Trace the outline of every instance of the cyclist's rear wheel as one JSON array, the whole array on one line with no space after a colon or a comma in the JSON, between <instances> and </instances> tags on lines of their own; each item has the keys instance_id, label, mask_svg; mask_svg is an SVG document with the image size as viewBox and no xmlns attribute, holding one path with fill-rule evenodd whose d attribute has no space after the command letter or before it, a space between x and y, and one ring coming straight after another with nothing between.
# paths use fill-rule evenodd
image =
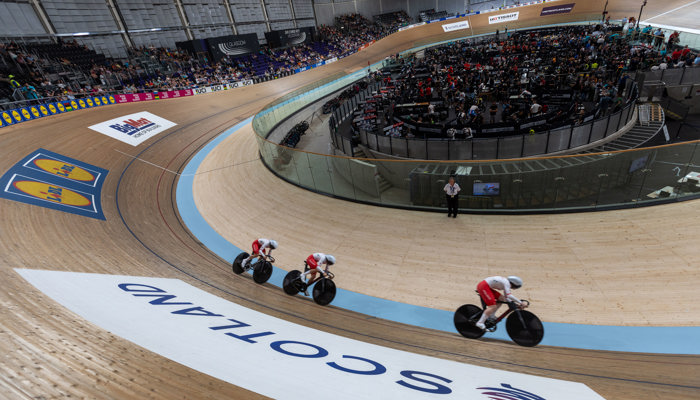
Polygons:
<instances>
[{"instance_id":1,"label":"cyclist's rear wheel","mask_svg":"<svg viewBox=\"0 0 700 400\"><path fill-rule=\"evenodd\" d=\"M232 265L232 269L235 274L241 274L245 271L244 270L241 265L242 261L249 257L249 254L245 252L239 254L233 262Z\"/></svg>"},{"instance_id":2,"label":"cyclist's rear wheel","mask_svg":"<svg viewBox=\"0 0 700 400\"><path fill-rule=\"evenodd\" d=\"M258 262L254 269L253 274L253 278L256 283L261 284L265 283L269 279L272 274L273 270L272 264L268 261L264 260L259 262Z\"/></svg>"},{"instance_id":3,"label":"cyclist's rear wheel","mask_svg":"<svg viewBox=\"0 0 700 400\"><path fill-rule=\"evenodd\" d=\"M478 321L483 311L480 307L470 304L460 306L455 313L453 318L455 327L460 334L466 338L475 339L479 338L484 335L485 331L475 326Z\"/></svg>"},{"instance_id":4,"label":"cyclist's rear wheel","mask_svg":"<svg viewBox=\"0 0 700 400\"><path fill-rule=\"evenodd\" d=\"M314 301L318 304L324 306L330 304L334 298L336 294L336 287L333 281L327 278L323 278L315 284L312 293Z\"/></svg>"},{"instance_id":5,"label":"cyclist's rear wheel","mask_svg":"<svg viewBox=\"0 0 700 400\"><path fill-rule=\"evenodd\" d=\"M540 343L544 335L543 324L537 316L526 310L516 310L506 319L506 328L509 335L513 341L519 345L527 347L533 347Z\"/></svg>"}]
</instances>

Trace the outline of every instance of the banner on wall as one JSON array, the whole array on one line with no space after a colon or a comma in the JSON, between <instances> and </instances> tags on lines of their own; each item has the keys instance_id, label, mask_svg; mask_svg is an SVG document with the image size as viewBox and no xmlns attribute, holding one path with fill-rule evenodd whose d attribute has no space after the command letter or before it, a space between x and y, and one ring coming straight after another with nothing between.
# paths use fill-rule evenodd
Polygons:
<instances>
[{"instance_id":1,"label":"banner on wall","mask_svg":"<svg viewBox=\"0 0 700 400\"><path fill-rule=\"evenodd\" d=\"M519 19L519 11L515 11L517 12L512 12L510 13L497 15L489 17L489 24L503 23L504 22L515 21Z\"/></svg>"},{"instance_id":2,"label":"banner on wall","mask_svg":"<svg viewBox=\"0 0 700 400\"><path fill-rule=\"evenodd\" d=\"M192 95L198 95L217 92L233 89L246 86L254 84L252 80L246 80L242 81L239 81L226 84L222 84L205 87L196 88L191 90Z\"/></svg>"},{"instance_id":3,"label":"banner on wall","mask_svg":"<svg viewBox=\"0 0 700 400\"><path fill-rule=\"evenodd\" d=\"M265 33L265 38L267 39L268 45L272 48L278 48L298 45L311 42L313 38L315 30L313 27L302 27L304 28L299 28L280 30L275 30Z\"/></svg>"},{"instance_id":4,"label":"banner on wall","mask_svg":"<svg viewBox=\"0 0 700 400\"><path fill-rule=\"evenodd\" d=\"M134 93L132 94L123 94L115 95L115 102L119 104L126 103L155 100L155 97L153 93Z\"/></svg>"},{"instance_id":5,"label":"banner on wall","mask_svg":"<svg viewBox=\"0 0 700 400\"><path fill-rule=\"evenodd\" d=\"M161 92L158 93L160 99L166 99L184 97L192 96L194 92L190 89L186 89L188 90L180 90Z\"/></svg>"},{"instance_id":6,"label":"banner on wall","mask_svg":"<svg viewBox=\"0 0 700 400\"><path fill-rule=\"evenodd\" d=\"M209 38L206 39L207 46L213 62L217 62L227 56L233 57L237 57L258 52L260 47L257 35L258 34L253 33L249 34L239 35L231 35Z\"/></svg>"},{"instance_id":7,"label":"banner on wall","mask_svg":"<svg viewBox=\"0 0 700 400\"><path fill-rule=\"evenodd\" d=\"M459 22L455 23L445 24L442 25L442 29L446 32L450 32L459 30L468 29L469 27L469 22L466 20Z\"/></svg>"},{"instance_id":8,"label":"banner on wall","mask_svg":"<svg viewBox=\"0 0 700 400\"><path fill-rule=\"evenodd\" d=\"M570 13L574 9L575 3L570 4L566 4L554 6L544 7L542 9L540 16L545 16Z\"/></svg>"},{"instance_id":9,"label":"banner on wall","mask_svg":"<svg viewBox=\"0 0 700 400\"><path fill-rule=\"evenodd\" d=\"M425 22L421 22L419 23L413 24L401 27L398 30L399 32L414 28L420 26L424 25L427 23Z\"/></svg>"}]
</instances>

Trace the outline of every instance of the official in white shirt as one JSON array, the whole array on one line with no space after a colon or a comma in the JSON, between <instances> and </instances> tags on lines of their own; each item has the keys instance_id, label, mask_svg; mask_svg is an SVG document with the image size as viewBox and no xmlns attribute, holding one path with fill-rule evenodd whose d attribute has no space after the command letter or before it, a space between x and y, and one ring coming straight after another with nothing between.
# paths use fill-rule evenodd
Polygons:
<instances>
[{"instance_id":1,"label":"official in white shirt","mask_svg":"<svg viewBox=\"0 0 700 400\"><path fill-rule=\"evenodd\" d=\"M458 210L458 195L461 189L459 185L455 181L454 176L450 176L448 182L445 186L443 190L445 191L448 210L448 217L453 216L451 217L456 218Z\"/></svg>"}]
</instances>

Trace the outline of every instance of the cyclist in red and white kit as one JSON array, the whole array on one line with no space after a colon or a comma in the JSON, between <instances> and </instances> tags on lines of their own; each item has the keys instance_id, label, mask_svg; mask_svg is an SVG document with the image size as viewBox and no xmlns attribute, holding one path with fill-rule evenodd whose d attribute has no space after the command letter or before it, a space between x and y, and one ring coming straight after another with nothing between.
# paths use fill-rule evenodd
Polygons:
<instances>
[{"instance_id":1,"label":"cyclist in red and white kit","mask_svg":"<svg viewBox=\"0 0 700 400\"><path fill-rule=\"evenodd\" d=\"M317 272L321 272L325 276L328 271L328 266L335 264L336 260L334 256L321 253L313 253L305 259L306 268L304 273L299 277L303 282L307 283L314 280ZM309 296L307 289L303 292L307 296ZM322 271L320 267L325 264L325 269ZM308 280L305 279L307 275L311 275L310 279Z\"/></svg>"},{"instance_id":2,"label":"cyclist in red and white kit","mask_svg":"<svg viewBox=\"0 0 700 400\"><path fill-rule=\"evenodd\" d=\"M486 305L485 309L476 325L479 329L486 330L484 322L489 318L495 315L501 304L496 301L504 302L511 301L523 309L524 306L522 302L511 294L511 289L517 289L521 287L523 283L522 279L516 276L508 276L507 278L500 276L493 276L485 279L477 285L477 290L480 296ZM497 291L498 290L503 291L503 294Z\"/></svg>"},{"instance_id":3,"label":"cyclist in red and white kit","mask_svg":"<svg viewBox=\"0 0 700 400\"><path fill-rule=\"evenodd\" d=\"M271 251L278 248L278 241L262 238L255 240L252 244L252 249L251 253L248 258L247 258L241 262L241 266L244 270L247 266L247 264L251 262L254 258L263 257L270 255ZM267 250L267 253L264 251Z\"/></svg>"}]
</instances>

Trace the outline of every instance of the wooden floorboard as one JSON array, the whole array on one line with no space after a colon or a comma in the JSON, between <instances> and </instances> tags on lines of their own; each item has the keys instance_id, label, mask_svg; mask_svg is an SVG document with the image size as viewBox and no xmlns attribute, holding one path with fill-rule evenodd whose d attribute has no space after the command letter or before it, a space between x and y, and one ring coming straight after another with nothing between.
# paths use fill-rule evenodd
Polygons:
<instances>
[{"instance_id":1,"label":"wooden floorboard","mask_svg":"<svg viewBox=\"0 0 700 400\"><path fill-rule=\"evenodd\" d=\"M176 174L201 146L284 93L338 72L348 73L383 58L386 54L447 37L437 25L407 31L379 42L355 56L321 68L276 81L219 94L137 104L110 106L40 119L0 130L0 172L6 170L39 146L110 170L102 194L106 222L0 199L0 399L118 398L123 399L261 398L256 394L203 374L141 348L86 321L57 304L23 280L12 268L23 268L176 278L233 302L299 324L385 346L477 365L582 382L609 399L697 399L700 385L700 357L619 353L543 347L528 349L497 341L468 341L455 334L402 325L331 307L321 308L270 285L258 286L246 278L232 276L229 266L202 246L183 226L173 202ZM571 293L557 302L555 286L531 284L524 295L532 298L546 321L572 321L571 305L577 320L638 324L697 324L697 315L692 308L692 285L671 280L670 276L697 277L697 247L692 245L698 202L629 211L540 217L459 217L451 229L471 245L457 247L438 233L445 223L440 215L381 209L339 201L307 192L275 179L258 161L198 175L196 197L215 226L237 209L236 230L219 228L234 244L245 245L255 236L275 235L283 245L278 257L292 265L315 245L329 247L339 255L338 282L343 288L446 309L473 299L474 277L521 268L529 282L560 282L572 285ZM179 125L136 148L87 129L89 125L146 109ZM242 132L223 144L231 153L214 152L200 170L254 159L256 148L250 133ZM582 4L575 15L539 18L539 8L522 9L520 25L536 25L599 14L598 3ZM333 233L347 240L323 238L306 219L333 208ZM260 196L260 188L250 187L222 203L232 187L249 182L252 176L270 185L267 195L285 195L285 201ZM628 276L638 293L627 299L628 288L608 276L613 268ZM288 203L304 204L294 221L281 220ZM399 234L412 240L391 242L382 253L373 244ZM488 29L483 16L471 19L475 34ZM636 2L610 2L621 10L634 10ZM418 238L413 230L420 221L422 230L437 233ZM660 296L654 303L639 294L642 289ZM450 296L437 295L436 286ZM672 285L662 298L658 293ZM677 229L664 226L673 221ZM407 267L418 269L407 275Z\"/></svg>"}]
</instances>

